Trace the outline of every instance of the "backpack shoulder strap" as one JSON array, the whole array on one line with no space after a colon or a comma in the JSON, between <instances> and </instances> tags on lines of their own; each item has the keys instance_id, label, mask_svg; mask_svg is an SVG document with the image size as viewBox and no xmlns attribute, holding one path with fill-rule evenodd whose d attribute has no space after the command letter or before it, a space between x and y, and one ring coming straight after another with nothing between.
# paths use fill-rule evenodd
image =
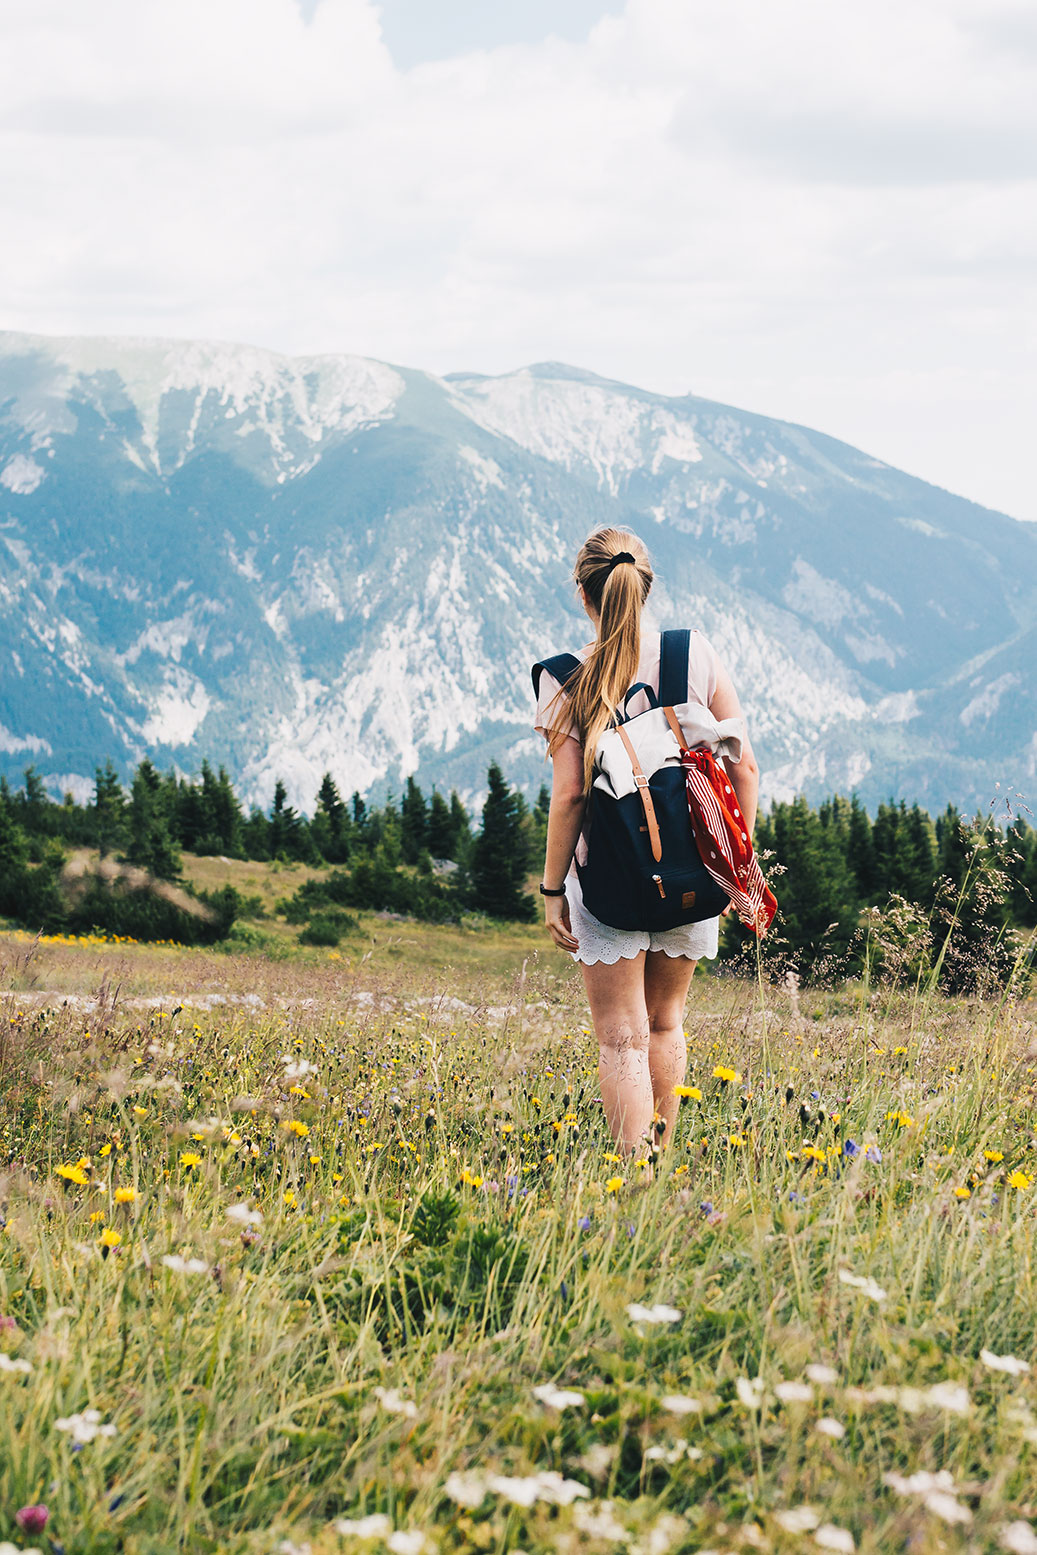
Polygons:
<instances>
[{"instance_id":1,"label":"backpack shoulder strap","mask_svg":"<svg viewBox=\"0 0 1037 1555\"><path fill-rule=\"evenodd\" d=\"M562 653L532 665L532 679L534 696L538 698L541 674L545 670L555 678L564 689L568 680L580 667L581 661L571 654Z\"/></svg>"},{"instance_id":2,"label":"backpack shoulder strap","mask_svg":"<svg viewBox=\"0 0 1037 1555\"><path fill-rule=\"evenodd\" d=\"M690 629L667 630L661 634L661 647L659 689L659 703L664 706L673 706L687 701L690 645Z\"/></svg>"}]
</instances>

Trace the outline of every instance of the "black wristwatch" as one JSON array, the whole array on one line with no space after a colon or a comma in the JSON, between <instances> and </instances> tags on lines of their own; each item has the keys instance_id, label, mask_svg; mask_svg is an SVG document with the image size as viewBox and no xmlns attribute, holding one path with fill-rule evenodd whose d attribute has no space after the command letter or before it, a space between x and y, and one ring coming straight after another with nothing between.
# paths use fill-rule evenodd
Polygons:
<instances>
[{"instance_id":1,"label":"black wristwatch","mask_svg":"<svg viewBox=\"0 0 1037 1555\"><path fill-rule=\"evenodd\" d=\"M539 888L540 894L546 897L551 897L566 896L566 891L565 886L558 889L549 889L541 882Z\"/></svg>"}]
</instances>

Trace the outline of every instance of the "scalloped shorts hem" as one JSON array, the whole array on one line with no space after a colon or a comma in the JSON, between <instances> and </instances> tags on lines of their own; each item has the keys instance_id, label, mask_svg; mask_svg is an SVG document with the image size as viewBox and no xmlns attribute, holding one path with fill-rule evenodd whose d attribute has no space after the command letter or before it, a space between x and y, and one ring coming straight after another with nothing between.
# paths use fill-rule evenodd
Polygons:
<instances>
[{"instance_id":1,"label":"scalloped shorts hem","mask_svg":"<svg viewBox=\"0 0 1037 1555\"><path fill-rule=\"evenodd\" d=\"M614 964L620 959L634 959L643 951L661 951L670 958L711 959L718 954L719 916L663 931L623 930L602 923L585 908L577 876L573 873L565 881L572 931L579 942L578 950L570 953L573 960L585 964Z\"/></svg>"}]
</instances>

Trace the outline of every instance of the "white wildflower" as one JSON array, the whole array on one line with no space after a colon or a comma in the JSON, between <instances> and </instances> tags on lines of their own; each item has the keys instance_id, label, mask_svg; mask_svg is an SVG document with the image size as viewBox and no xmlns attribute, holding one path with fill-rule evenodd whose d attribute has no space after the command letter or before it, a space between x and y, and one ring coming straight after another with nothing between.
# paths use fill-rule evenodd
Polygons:
<instances>
[{"instance_id":1,"label":"white wildflower","mask_svg":"<svg viewBox=\"0 0 1037 1555\"><path fill-rule=\"evenodd\" d=\"M906 1477L894 1472L888 1472L883 1477L883 1484L902 1495L914 1495L925 1496L937 1491L953 1494L955 1490L953 1478L948 1471L942 1470L935 1473L927 1471L918 1471L914 1474Z\"/></svg>"},{"instance_id":2,"label":"white wildflower","mask_svg":"<svg viewBox=\"0 0 1037 1555\"><path fill-rule=\"evenodd\" d=\"M387 1536L385 1542L392 1555L422 1555L425 1550L430 1547L424 1533L419 1530L397 1530Z\"/></svg>"},{"instance_id":3,"label":"white wildflower","mask_svg":"<svg viewBox=\"0 0 1037 1555\"><path fill-rule=\"evenodd\" d=\"M684 1540L688 1533L688 1526L684 1519L673 1514L663 1513L641 1538L630 1545L630 1555L666 1555L672 1546Z\"/></svg>"},{"instance_id":4,"label":"white wildflower","mask_svg":"<svg viewBox=\"0 0 1037 1555\"><path fill-rule=\"evenodd\" d=\"M859 1276L846 1269L839 1269L838 1274L839 1281L844 1284L860 1291L871 1299L879 1303L886 1299L887 1293L871 1276Z\"/></svg>"},{"instance_id":5,"label":"white wildflower","mask_svg":"<svg viewBox=\"0 0 1037 1555\"><path fill-rule=\"evenodd\" d=\"M697 1399L690 1396L670 1394L662 1397L660 1401L662 1408L671 1413L679 1415L702 1412L702 1403Z\"/></svg>"},{"instance_id":6,"label":"white wildflower","mask_svg":"<svg viewBox=\"0 0 1037 1555\"><path fill-rule=\"evenodd\" d=\"M598 1442L590 1445L577 1461L591 1477L596 1479L604 1477L609 1470L616 1453L616 1447Z\"/></svg>"},{"instance_id":7,"label":"white wildflower","mask_svg":"<svg viewBox=\"0 0 1037 1555\"><path fill-rule=\"evenodd\" d=\"M113 1437L117 1434L116 1427L112 1424L103 1422L99 1411L95 1409L88 1409L80 1413L57 1419L55 1423L55 1429L70 1433L77 1444L84 1445L92 1441L98 1436Z\"/></svg>"},{"instance_id":8,"label":"white wildflower","mask_svg":"<svg viewBox=\"0 0 1037 1555\"><path fill-rule=\"evenodd\" d=\"M395 1389L387 1389L376 1386L373 1391L381 1407L389 1413L402 1415L408 1418L415 1418L418 1412L416 1404L411 1400L403 1398L399 1391Z\"/></svg>"},{"instance_id":9,"label":"white wildflower","mask_svg":"<svg viewBox=\"0 0 1037 1555\"><path fill-rule=\"evenodd\" d=\"M312 1555L312 1547L308 1542L297 1546L292 1540L285 1539L280 1542L277 1548L278 1555Z\"/></svg>"},{"instance_id":10,"label":"white wildflower","mask_svg":"<svg viewBox=\"0 0 1037 1555\"><path fill-rule=\"evenodd\" d=\"M1037 1536L1030 1524L1020 1519L1009 1524L1002 1525L999 1530L999 1537L1002 1547L1013 1555L1037 1555Z\"/></svg>"},{"instance_id":11,"label":"white wildflower","mask_svg":"<svg viewBox=\"0 0 1037 1555\"><path fill-rule=\"evenodd\" d=\"M758 1409L762 1406L765 1394L765 1386L761 1377L750 1379L739 1377L736 1381L736 1392L739 1400L746 1409Z\"/></svg>"},{"instance_id":12,"label":"white wildflower","mask_svg":"<svg viewBox=\"0 0 1037 1555\"><path fill-rule=\"evenodd\" d=\"M632 1322L637 1323L653 1324L674 1323L681 1319L682 1313L674 1307L664 1304L655 1304L649 1307L638 1303L629 1303L626 1310Z\"/></svg>"},{"instance_id":13,"label":"white wildflower","mask_svg":"<svg viewBox=\"0 0 1037 1555\"><path fill-rule=\"evenodd\" d=\"M174 1272L181 1274L205 1274L209 1272L209 1265L202 1260L195 1258L186 1259L177 1254L162 1255L161 1263Z\"/></svg>"},{"instance_id":14,"label":"white wildflower","mask_svg":"<svg viewBox=\"0 0 1037 1555\"><path fill-rule=\"evenodd\" d=\"M8 1541L2 1541L0 1544L0 1555L43 1555L38 1547L18 1547Z\"/></svg>"},{"instance_id":15,"label":"white wildflower","mask_svg":"<svg viewBox=\"0 0 1037 1555\"><path fill-rule=\"evenodd\" d=\"M986 1349L981 1349L980 1358L984 1365L994 1371L1006 1373L1014 1376L1023 1375L1031 1370L1029 1362L1011 1355L999 1356Z\"/></svg>"},{"instance_id":16,"label":"white wildflower","mask_svg":"<svg viewBox=\"0 0 1037 1555\"><path fill-rule=\"evenodd\" d=\"M566 1506L578 1498L590 1498L590 1490L576 1481L565 1479L556 1471L551 1470L523 1478L495 1475L487 1476L487 1489L518 1506L529 1507L539 1500L554 1504Z\"/></svg>"},{"instance_id":17,"label":"white wildflower","mask_svg":"<svg viewBox=\"0 0 1037 1555\"><path fill-rule=\"evenodd\" d=\"M573 1510L573 1523L576 1528L590 1539L597 1539L613 1543L624 1543L628 1536L627 1529L618 1520L615 1515L612 1501L586 1504L577 1504Z\"/></svg>"},{"instance_id":18,"label":"white wildflower","mask_svg":"<svg viewBox=\"0 0 1037 1555\"><path fill-rule=\"evenodd\" d=\"M853 1555L855 1548L855 1542L852 1533L835 1525L826 1523L817 1528L814 1532L814 1540L820 1548L836 1552L840 1555Z\"/></svg>"},{"instance_id":19,"label":"white wildflower","mask_svg":"<svg viewBox=\"0 0 1037 1555\"><path fill-rule=\"evenodd\" d=\"M551 1383L545 1383L532 1388L533 1395L547 1407L560 1411L570 1407L582 1406L585 1402L584 1396L581 1392L562 1389Z\"/></svg>"},{"instance_id":20,"label":"white wildflower","mask_svg":"<svg viewBox=\"0 0 1037 1555\"><path fill-rule=\"evenodd\" d=\"M646 1449L643 1454L645 1462L662 1461L671 1465L688 1457L694 1458L701 1456L701 1450L689 1448L688 1442L682 1438L678 1438L670 1449L660 1445L654 1445Z\"/></svg>"},{"instance_id":21,"label":"white wildflower","mask_svg":"<svg viewBox=\"0 0 1037 1555\"><path fill-rule=\"evenodd\" d=\"M932 1385L926 1391L927 1403L932 1407L963 1415L967 1413L969 1408L969 1394L964 1386L949 1381Z\"/></svg>"},{"instance_id":22,"label":"white wildflower","mask_svg":"<svg viewBox=\"0 0 1037 1555\"><path fill-rule=\"evenodd\" d=\"M820 1386L829 1386L837 1384L839 1380L839 1375L835 1369L823 1363L811 1363L806 1366L805 1373L810 1381Z\"/></svg>"},{"instance_id":23,"label":"white wildflower","mask_svg":"<svg viewBox=\"0 0 1037 1555\"><path fill-rule=\"evenodd\" d=\"M778 1399L783 1403L807 1403L813 1400L813 1391L809 1385L795 1381L780 1381L775 1386L774 1391Z\"/></svg>"},{"instance_id":24,"label":"white wildflower","mask_svg":"<svg viewBox=\"0 0 1037 1555\"><path fill-rule=\"evenodd\" d=\"M359 1519L337 1519L334 1524L335 1529L342 1537L352 1537L364 1540L386 1539L392 1530L391 1522L384 1513L373 1513Z\"/></svg>"},{"instance_id":25,"label":"white wildflower","mask_svg":"<svg viewBox=\"0 0 1037 1555\"><path fill-rule=\"evenodd\" d=\"M28 1360L21 1358L13 1358L0 1350L0 1371L15 1374L30 1374L33 1368Z\"/></svg>"},{"instance_id":26,"label":"white wildflower","mask_svg":"<svg viewBox=\"0 0 1037 1555\"><path fill-rule=\"evenodd\" d=\"M261 1211L252 1209L245 1203L238 1203L228 1207L226 1214L228 1219L236 1223L249 1227L259 1227L263 1222L263 1216Z\"/></svg>"},{"instance_id":27,"label":"white wildflower","mask_svg":"<svg viewBox=\"0 0 1037 1555\"><path fill-rule=\"evenodd\" d=\"M938 1516L944 1521L950 1524L970 1523L972 1519L971 1511L959 1503L954 1495L939 1491L935 1491L924 1498L924 1504L927 1510Z\"/></svg>"},{"instance_id":28,"label":"white wildflower","mask_svg":"<svg viewBox=\"0 0 1037 1555\"><path fill-rule=\"evenodd\" d=\"M294 1082L302 1081L310 1075L316 1073L316 1066L306 1059L284 1053L281 1060L284 1067L284 1079Z\"/></svg>"},{"instance_id":29,"label":"white wildflower","mask_svg":"<svg viewBox=\"0 0 1037 1555\"><path fill-rule=\"evenodd\" d=\"M836 1440L842 1439L846 1433L846 1428L842 1423L831 1417L823 1417L816 1422L815 1429L820 1433Z\"/></svg>"},{"instance_id":30,"label":"white wildflower","mask_svg":"<svg viewBox=\"0 0 1037 1555\"><path fill-rule=\"evenodd\" d=\"M444 1493L457 1504L473 1510L480 1505L485 1497L487 1488L484 1476L478 1472L462 1473L454 1471L449 1475L444 1485Z\"/></svg>"},{"instance_id":31,"label":"white wildflower","mask_svg":"<svg viewBox=\"0 0 1037 1555\"><path fill-rule=\"evenodd\" d=\"M812 1507L806 1506L778 1511L774 1513L774 1519L783 1530L791 1534L799 1534L813 1531L820 1523L820 1516Z\"/></svg>"}]
</instances>

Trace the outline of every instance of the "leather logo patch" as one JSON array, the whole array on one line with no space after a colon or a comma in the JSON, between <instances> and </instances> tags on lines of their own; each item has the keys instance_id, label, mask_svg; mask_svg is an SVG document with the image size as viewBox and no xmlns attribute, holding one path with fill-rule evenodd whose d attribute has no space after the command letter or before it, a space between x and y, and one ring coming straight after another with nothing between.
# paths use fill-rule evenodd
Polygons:
<instances>
[{"instance_id":1,"label":"leather logo patch","mask_svg":"<svg viewBox=\"0 0 1037 1555\"><path fill-rule=\"evenodd\" d=\"M694 908L696 897L695 891L690 891L682 894L681 904L683 910L688 910Z\"/></svg>"}]
</instances>

